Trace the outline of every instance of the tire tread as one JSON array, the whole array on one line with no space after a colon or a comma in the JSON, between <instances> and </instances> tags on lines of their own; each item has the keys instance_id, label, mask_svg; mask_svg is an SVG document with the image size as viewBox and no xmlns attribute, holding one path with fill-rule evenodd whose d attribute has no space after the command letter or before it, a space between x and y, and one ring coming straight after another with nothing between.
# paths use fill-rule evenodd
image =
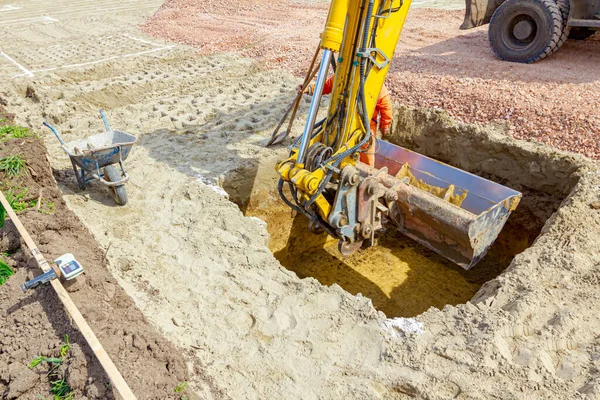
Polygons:
<instances>
[{"instance_id":1,"label":"tire tread","mask_svg":"<svg viewBox=\"0 0 600 400\"><path fill-rule=\"evenodd\" d=\"M516 3L537 3L544 8L549 15L551 22L550 37L544 48L528 58L519 62L526 63L532 63L540 60L550 55L557 50L563 44L565 39L561 41L563 30L563 15L559 6L555 0L506 0L494 13L490 21L490 28L488 32L489 41L493 52L500 59L506 61L515 61L505 58L493 44L492 35L492 30L496 28L495 23L500 11L504 8L509 7ZM569 0L560 0L564 2Z\"/></svg>"}]
</instances>

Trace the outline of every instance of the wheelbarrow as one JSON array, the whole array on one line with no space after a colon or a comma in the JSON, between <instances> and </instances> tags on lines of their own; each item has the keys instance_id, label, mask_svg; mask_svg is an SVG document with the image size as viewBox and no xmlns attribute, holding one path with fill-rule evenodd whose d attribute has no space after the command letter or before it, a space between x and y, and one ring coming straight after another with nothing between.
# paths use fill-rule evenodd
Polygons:
<instances>
[{"instance_id":1,"label":"wheelbarrow","mask_svg":"<svg viewBox=\"0 0 600 400\"><path fill-rule=\"evenodd\" d=\"M70 158L77 181L78 186L81 190L85 190L87 182L94 179L111 188L115 200L118 205L124 205L128 202L125 184L129 179L123 163L128 156L137 137L117 130L111 130L104 112L99 110L107 132L94 135L87 138L65 143L56 129L47 122L42 123L55 134L65 152ZM120 172L114 165L119 164Z\"/></svg>"}]
</instances>

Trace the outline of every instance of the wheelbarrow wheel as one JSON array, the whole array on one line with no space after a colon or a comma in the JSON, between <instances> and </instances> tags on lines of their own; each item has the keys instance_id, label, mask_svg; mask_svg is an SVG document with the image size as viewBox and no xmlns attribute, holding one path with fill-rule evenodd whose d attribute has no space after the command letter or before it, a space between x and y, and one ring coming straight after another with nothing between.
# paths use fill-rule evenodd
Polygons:
<instances>
[{"instance_id":1,"label":"wheelbarrow wheel","mask_svg":"<svg viewBox=\"0 0 600 400\"><path fill-rule=\"evenodd\" d=\"M113 193L115 200L118 205L125 205L128 200L125 185L119 185L117 186L112 186L110 187ZM119 182L122 178L121 174L114 166L110 165L104 168L104 175L106 179L110 182Z\"/></svg>"}]
</instances>

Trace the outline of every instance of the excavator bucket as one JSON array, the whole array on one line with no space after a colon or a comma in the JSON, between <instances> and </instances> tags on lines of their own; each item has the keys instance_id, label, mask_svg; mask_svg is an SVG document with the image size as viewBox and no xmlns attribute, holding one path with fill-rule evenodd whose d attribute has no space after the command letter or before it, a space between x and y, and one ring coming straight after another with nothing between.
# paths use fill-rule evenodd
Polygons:
<instances>
[{"instance_id":1,"label":"excavator bucket","mask_svg":"<svg viewBox=\"0 0 600 400\"><path fill-rule=\"evenodd\" d=\"M465 17L460 29L464 30L474 28L489 23L493 14L498 7L502 4L504 0L465 0L466 2Z\"/></svg>"},{"instance_id":2,"label":"excavator bucket","mask_svg":"<svg viewBox=\"0 0 600 400\"><path fill-rule=\"evenodd\" d=\"M491 181L387 142L378 141L374 168L363 165L361 169L365 172L376 175L378 180L397 194L388 204L391 216L400 231L413 239L468 270L472 267L483 257L494 242L507 220L510 214L517 206L521 197L521 193ZM387 166L387 174L382 173L381 169Z\"/></svg>"}]
</instances>

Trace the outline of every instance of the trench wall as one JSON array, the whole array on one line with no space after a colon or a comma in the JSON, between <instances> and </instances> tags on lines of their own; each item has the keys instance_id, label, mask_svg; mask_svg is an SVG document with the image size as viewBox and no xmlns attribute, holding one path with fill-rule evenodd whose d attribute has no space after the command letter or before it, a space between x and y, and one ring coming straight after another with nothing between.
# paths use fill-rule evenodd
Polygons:
<instances>
[{"instance_id":1,"label":"trench wall","mask_svg":"<svg viewBox=\"0 0 600 400\"><path fill-rule=\"evenodd\" d=\"M520 185L539 191L564 198L570 193L589 164L584 157L574 154L555 150L549 147L531 142L518 141L505 135L506 125L499 123L483 127L455 122L445 111L429 109L420 109L396 105L391 133L386 139L391 142L473 173L498 178L500 183L519 189Z\"/></svg>"}]
</instances>

